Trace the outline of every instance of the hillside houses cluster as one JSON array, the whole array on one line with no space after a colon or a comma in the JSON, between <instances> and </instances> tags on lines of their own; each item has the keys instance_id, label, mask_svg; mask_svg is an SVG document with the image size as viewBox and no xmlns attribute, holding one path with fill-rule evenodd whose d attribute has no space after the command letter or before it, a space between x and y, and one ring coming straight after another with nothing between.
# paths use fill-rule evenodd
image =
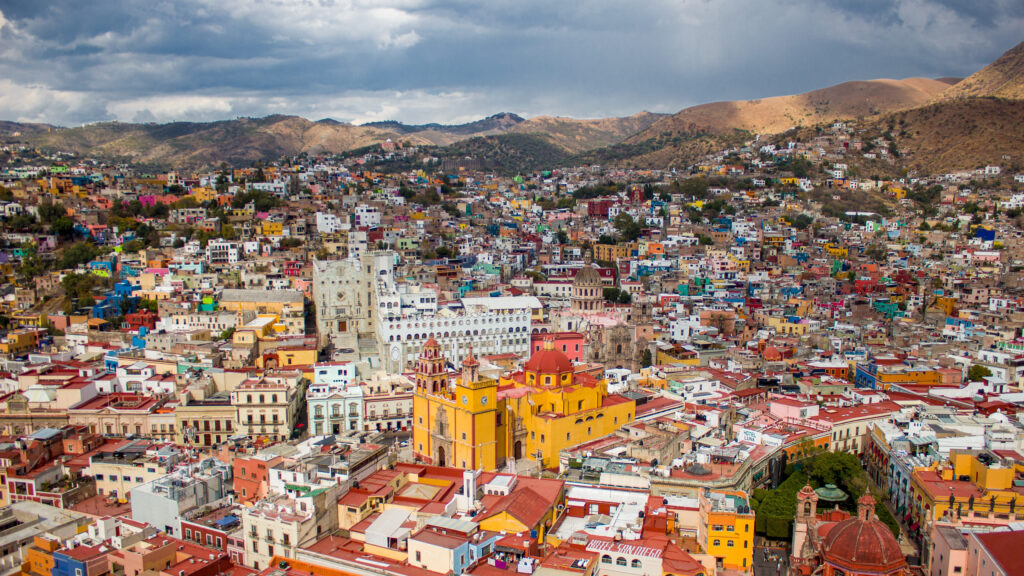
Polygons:
<instances>
[{"instance_id":1,"label":"hillside houses cluster","mask_svg":"<svg viewBox=\"0 0 1024 576\"><path fill-rule=\"evenodd\" d=\"M513 176L423 163L416 148L393 146L358 157L304 157L208 172L144 174L129 166L67 161L8 169L3 175L0 313L0 526L39 525L37 532L0 529L4 573L87 576L154 571L166 576L394 574L412 576L515 573L707 575L751 572L774 555L777 569L798 575L823 562L848 573L908 574L912 564L935 574L970 574L975 557L1006 567L1005 549L1023 541L1016 496L1024 493L1024 359L1020 181L1000 166L966 174L887 176L866 171L900 158L887 141L843 122L804 142L761 142L711 155L685 172L582 167ZM762 496L793 476L793 463L825 454L850 454L867 473L876 497L808 484L787 527L785 565L759 541L770 530L756 518ZM884 561L865 560L843 533L881 525L875 506L888 506L899 538L885 524L873 545Z\"/></svg>"}]
</instances>

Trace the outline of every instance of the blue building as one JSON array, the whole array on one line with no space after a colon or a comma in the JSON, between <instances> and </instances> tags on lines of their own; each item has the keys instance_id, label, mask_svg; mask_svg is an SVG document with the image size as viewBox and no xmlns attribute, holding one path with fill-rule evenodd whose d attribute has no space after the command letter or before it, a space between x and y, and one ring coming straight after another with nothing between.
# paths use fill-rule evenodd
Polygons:
<instances>
[{"instance_id":1,"label":"blue building","mask_svg":"<svg viewBox=\"0 0 1024 576\"><path fill-rule=\"evenodd\" d=\"M104 548L101 552L101 546L78 546L74 548L56 551L53 553L54 565L51 572L52 576L96 576L108 572L107 557L108 550Z\"/></svg>"},{"instance_id":2,"label":"blue building","mask_svg":"<svg viewBox=\"0 0 1024 576\"><path fill-rule=\"evenodd\" d=\"M106 293L105 298L93 306L91 314L94 318L108 319L126 314L135 312L140 300L139 296L133 294L140 287L134 286L127 281L121 280L115 284L113 290Z\"/></svg>"}]
</instances>

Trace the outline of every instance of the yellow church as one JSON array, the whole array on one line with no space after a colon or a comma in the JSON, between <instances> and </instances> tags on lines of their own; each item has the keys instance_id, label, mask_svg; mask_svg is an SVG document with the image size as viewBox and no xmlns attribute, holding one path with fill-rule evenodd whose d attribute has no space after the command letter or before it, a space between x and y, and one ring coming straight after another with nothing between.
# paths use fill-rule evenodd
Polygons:
<instances>
[{"instance_id":1,"label":"yellow church","mask_svg":"<svg viewBox=\"0 0 1024 576\"><path fill-rule=\"evenodd\" d=\"M474 469L495 470L505 466L509 458L539 460L543 468L557 467L561 449L609 434L635 418L635 402L620 395L608 395L606 381L597 379L587 373L577 373L571 361L549 341L527 361L523 371L507 375L498 381L479 376L479 362L470 354L462 363L462 374L452 382L438 343L430 338L424 346L417 367L414 406L413 448L419 459L435 465Z\"/></svg>"}]
</instances>

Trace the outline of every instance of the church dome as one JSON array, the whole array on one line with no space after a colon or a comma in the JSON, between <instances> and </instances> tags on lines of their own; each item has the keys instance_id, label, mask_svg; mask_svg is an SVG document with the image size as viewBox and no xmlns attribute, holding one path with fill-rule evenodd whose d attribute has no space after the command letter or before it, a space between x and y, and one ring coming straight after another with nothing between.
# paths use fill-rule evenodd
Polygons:
<instances>
[{"instance_id":1,"label":"church dome","mask_svg":"<svg viewBox=\"0 0 1024 576\"><path fill-rule=\"evenodd\" d=\"M525 366L525 371L537 374L560 374L573 371L573 365L571 360L562 352L554 348L554 343L549 340L544 342L543 348L532 354Z\"/></svg>"},{"instance_id":2,"label":"church dome","mask_svg":"<svg viewBox=\"0 0 1024 576\"><path fill-rule=\"evenodd\" d=\"M870 571L883 574L895 572L906 566L906 560L894 535L888 527L873 515L874 499L866 494L858 500L860 510L857 516L838 523L829 530L822 543L821 550L823 560L843 568L848 572Z\"/></svg>"},{"instance_id":3,"label":"church dome","mask_svg":"<svg viewBox=\"0 0 1024 576\"><path fill-rule=\"evenodd\" d=\"M600 275L596 269L591 266L585 266L578 271L574 278L573 283L574 286L600 286L603 282Z\"/></svg>"}]
</instances>

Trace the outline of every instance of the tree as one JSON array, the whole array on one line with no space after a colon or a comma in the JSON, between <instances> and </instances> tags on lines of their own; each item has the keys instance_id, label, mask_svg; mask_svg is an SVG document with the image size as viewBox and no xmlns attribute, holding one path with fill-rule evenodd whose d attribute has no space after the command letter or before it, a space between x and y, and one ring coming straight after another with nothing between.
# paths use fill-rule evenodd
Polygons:
<instances>
[{"instance_id":1,"label":"tree","mask_svg":"<svg viewBox=\"0 0 1024 576\"><path fill-rule=\"evenodd\" d=\"M220 340L230 340L233 336L235 329L234 327L230 327L221 332L220 337L219 335Z\"/></svg>"},{"instance_id":2,"label":"tree","mask_svg":"<svg viewBox=\"0 0 1024 576\"><path fill-rule=\"evenodd\" d=\"M64 311L69 314L75 311L74 301L77 301L77 308L90 307L95 306L95 301L92 295L92 290L101 283L100 278L92 274L68 274L62 280L62 286L65 292L65 296Z\"/></svg>"},{"instance_id":3,"label":"tree","mask_svg":"<svg viewBox=\"0 0 1024 576\"><path fill-rule=\"evenodd\" d=\"M787 167L793 174L796 178L805 178L809 175L813 165L809 160L802 158L797 158L790 161Z\"/></svg>"},{"instance_id":4,"label":"tree","mask_svg":"<svg viewBox=\"0 0 1024 576\"><path fill-rule=\"evenodd\" d=\"M37 211L42 222L46 224L51 225L59 218L67 216L67 212L63 205L59 203L47 202L43 202L37 206Z\"/></svg>"},{"instance_id":5,"label":"tree","mask_svg":"<svg viewBox=\"0 0 1024 576\"><path fill-rule=\"evenodd\" d=\"M986 366L975 364L970 367L968 371L968 380L973 382L985 380L983 379L992 375L991 370Z\"/></svg>"},{"instance_id":6,"label":"tree","mask_svg":"<svg viewBox=\"0 0 1024 576\"><path fill-rule=\"evenodd\" d=\"M123 244L122 250L126 253L136 253L140 251L146 247L145 241L139 238L135 238Z\"/></svg>"},{"instance_id":7,"label":"tree","mask_svg":"<svg viewBox=\"0 0 1024 576\"><path fill-rule=\"evenodd\" d=\"M620 290L617 300L619 304L630 304L632 299L631 292L624 290Z\"/></svg>"},{"instance_id":8,"label":"tree","mask_svg":"<svg viewBox=\"0 0 1024 576\"><path fill-rule=\"evenodd\" d=\"M73 244L65 249L58 260L57 265L59 269L72 269L89 262L96 258L100 254L100 250L96 245L89 241L81 241Z\"/></svg>"},{"instance_id":9,"label":"tree","mask_svg":"<svg viewBox=\"0 0 1024 576\"><path fill-rule=\"evenodd\" d=\"M46 269L46 264L38 254L38 246L33 242L22 243L21 247L23 254L18 272L23 276L30 280L45 273Z\"/></svg>"},{"instance_id":10,"label":"tree","mask_svg":"<svg viewBox=\"0 0 1024 576\"><path fill-rule=\"evenodd\" d=\"M621 239L627 242L635 240L641 235L642 231L640 224L635 221L632 216L625 212L620 212L615 218L613 223Z\"/></svg>"},{"instance_id":11,"label":"tree","mask_svg":"<svg viewBox=\"0 0 1024 576\"><path fill-rule=\"evenodd\" d=\"M618 301L620 293L620 289L616 287L604 287L603 290L603 297L607 302L612 303Z\"/></svg>"},{"instance_id":12,"label":"tree","mask_svg":"<svg viewBox=\"0 0 1024 576\"><path fill-rule=\"evenodd\" d=\"M696 178L690 178L677 183L679 193L692 198L701 199L706 198L708 193L708 181L702 177L698 177Z\"/></svg>"},{"instance_id":13,"label":"tree","mask_svg":"<svg viewBox=\"0 0 1024 576\"><path fill-rule=\"evenodd\" d=\"M651 366L653 362L651 353L650 349L645 348L642 353L640 363L641 367L645 368Z\"/></svg>"},{"instance_id":14,"label":"tree","mask_svg":"<svg viewBox=\"0 0 1024 576\"><path fill-rule=\"evenodd\" d=\"M560 229L556 234L556 237L559 244L568 244L569 240L568 235L565 231Z\"/></svg>"},{"instance_id":15,"label":"tree","mask_svg":"<svg viewBox=\"0 0 1024 576\"><path fill-rule=\"evenodd\" d=\"M24 212L26 213L17 214L11 217L7 222L8 227L15 232L31 232L38 231L40 228L36 219L35 216L30 213Z\"/></svg>"},{"instance_id":16,"label":"tree","mask_svg":"<svg viewBox=\"0 0 1024 576\"><path fill-rule=\"evenodd\" d=\"M814 221L813 217L805 213L801 213L796 216L792 219L792 223L793 227L799 230L803 230L807 228L812 225Z\"/></svg>"},{"instance_id":17,"label":"tree","mask_svg":"<svg viewBox=\"0 0 1024 576\"><path fill-rule=\"evenodd\" d=\"M215 188L218 193L222 194L226 192L228 188L229 181L226 173L222 172L216 179L215 184Z\"/></svg>"}]
</instances>

